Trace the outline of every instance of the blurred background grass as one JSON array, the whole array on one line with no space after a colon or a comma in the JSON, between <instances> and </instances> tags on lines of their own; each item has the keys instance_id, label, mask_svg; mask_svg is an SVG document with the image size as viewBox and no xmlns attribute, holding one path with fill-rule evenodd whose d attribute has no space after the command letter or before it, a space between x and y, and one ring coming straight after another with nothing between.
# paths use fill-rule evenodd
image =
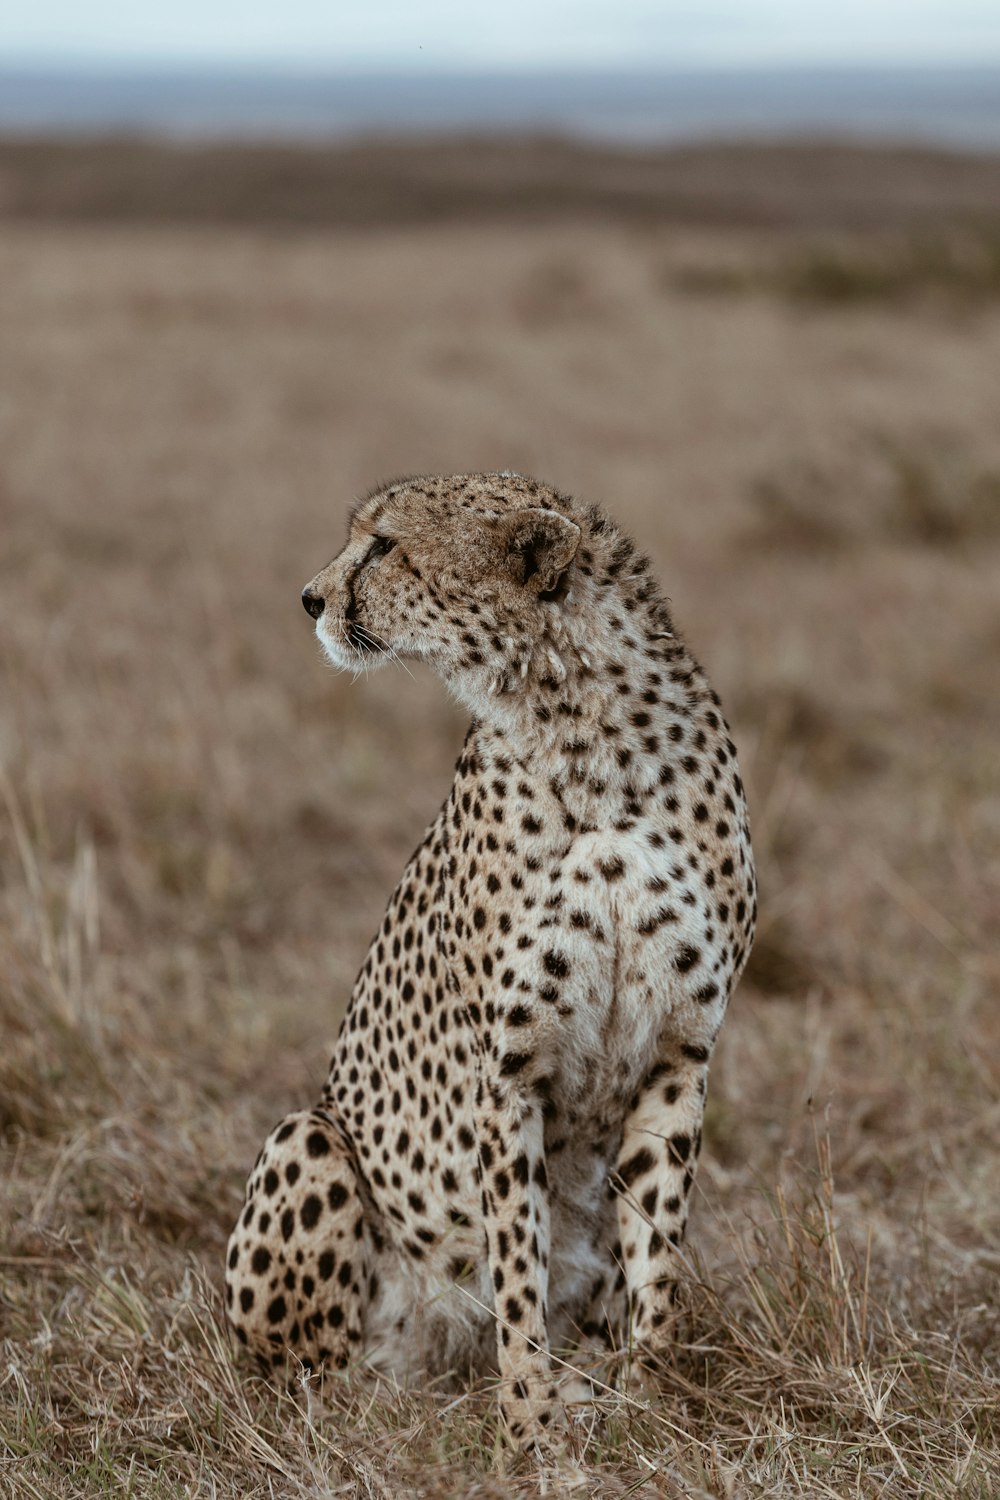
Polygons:
<instances>
[{"instance_id":1,"label":"blurred background grass","mask_svg":"<svg viewBox=\"0 0 1000 1500\"><path fill-rule=\"evenodd\" d=\"M763 895L760 939L717 1053L696 1219L693 1312L662 1410L684 1433L614 1411L586 1454L591 1493L828 1494L989 1494L997 1473L998 1251L1000 812L997 778L1000 561L1000 157L930 144L809 140L628 146L532 136L267 143L50 136L36 130L0 141L0 1144L1 1494L92 1495L133 1482L137 1494L461 1493L491 1462L488 1404L438 1422L434 1402L345 1407L323 1427L236 1380L217 1329L220 1253L260 1136L279 1114L316 1096L351 981L397 874L445 791L464 725L433 678L387 671L353 684L323 666L297 599L301 586L339 547L352 497L399 472L521 468L607 506L652 554L679 619L725 700L747 779Z\"/></svg>"}]
</instances>

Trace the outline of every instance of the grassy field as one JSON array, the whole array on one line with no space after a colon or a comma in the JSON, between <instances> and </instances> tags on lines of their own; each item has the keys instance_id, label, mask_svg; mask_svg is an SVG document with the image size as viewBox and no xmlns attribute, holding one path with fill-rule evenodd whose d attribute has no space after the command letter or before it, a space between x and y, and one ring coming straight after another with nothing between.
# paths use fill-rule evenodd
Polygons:
<instances>
[{"instance_id":1,"label":"grassy field","mask_svg":"<svg viewBox=\"0 0 1000 1500\"><path fill-rule=\"evenodd\" d=\"M811 229L932 229L964 223L1000 224L1000 154L958 152L917 145L848 145L826 140L761 143L720 141L640 150L542 137L511 138L372 139L337 146L207 142L176 144L129 138L56 140L0 137L0 214L57 222L227 223L248 226L363 228L451 222L551 222L571 216L602 217L633 222Z\"/></svg>"},{"instance_id":2,"label":"grassy field","mask_svg":"<svg viewBox=\"0 0 1000 1500\"><path fill-rule=\"evenodd\" d=\"M956 215L921 230L899 220L805 234L811 221L715 226L601 212L574 217L299 227L173 222L126 215L116 224L9 215L0 236L0 1496L31 1500L78 1497L589 1496L992 1497L1000 1484L1000 1008L1000 694L1000 285L993 226ZM221 1257L248 1166L271 1122L317 1095L345 997L398 871L445 792L464 725L434 678L387 671L353 684L322 665L298 590L339 547L351 497L396 472L520 468L608 506L653 554L679 620L722 695L742 754L762 885L759 945L717 1050L676 1361L649 1402L608 1394L557 1475L541 1475L501 1449L488 1390L396 1393L356 1376L278 1397L233 1360L221 1320Z\"/></svg>"}]
</instances>

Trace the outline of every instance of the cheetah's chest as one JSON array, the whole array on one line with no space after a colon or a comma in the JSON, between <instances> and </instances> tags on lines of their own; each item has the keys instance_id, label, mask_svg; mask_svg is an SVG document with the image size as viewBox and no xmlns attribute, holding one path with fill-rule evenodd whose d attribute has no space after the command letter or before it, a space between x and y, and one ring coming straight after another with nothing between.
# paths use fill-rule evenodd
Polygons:
<instances>
[{"instance_id":1,"label":"cheetah's chest","mask_svg":"<svg viewBox=\"0 0 1000 1500\"><path fill-rule=\"evenodd\" d=\"M670 880L668 857L649 844L649 828L640 825L626 833L616 830L588 832L547 850L529 844L524 860L516 867L468 868L458 882L467 899L448 924L445 944L459 984L488 1031L503 1030L511 1047L525 1047L518 1057L530 1057L530 1072L547 1080L555 1095L572 1110L585 1107L593 1119L609 1122L623 1114L644 1070L654 1058L675 997L668 983L664 952L677 935L665 933L657 943L639 931L651 901L659 901Z\"/></svg>"},{"instance_id":2,"label":"cheetah's chest","mask_svg":"<svg viewBox=\"0 0 1000 1500\"><path fill-rule=\"evenodd\" d=\"M563 925L569 945L580 954L582 978L572 1013L560 1041L568 1093L580 1095L593 1113L614 1117L623 1112L646 1067L654 1059L673 1004L664 957L664 943L652 944L638 931L650 899L650 888L670 884L666 860L650 847L645 828L631 835L618 832L589 834L576 840L563 862L563 883L566 910Z\"/></svg>"}]
</instances>

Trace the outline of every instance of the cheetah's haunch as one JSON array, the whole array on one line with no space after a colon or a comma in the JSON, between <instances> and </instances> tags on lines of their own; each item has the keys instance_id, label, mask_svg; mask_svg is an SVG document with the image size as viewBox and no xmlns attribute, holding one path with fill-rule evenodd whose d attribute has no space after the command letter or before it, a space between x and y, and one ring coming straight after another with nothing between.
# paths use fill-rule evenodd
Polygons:
<instances>
[{"instance_id":1,"label":"cheetah's haunch","mask_svg":"<svg viewBox=\"0 0 1000 1500\"><path fill-rule=\"evenodd\" d=\"M474 1367L499 1369L503 1416L516 1442L535 1443L557 1409L549 1350L605 1340L655 1354L667 1341L677 1259L699 1147L709 1058L751 943L757 903L742 783L719 701L674 628L647 562L602 514L524 477L504 474L404 480L368 497L354 513L346 546L302 595L329 658L347 668L402 656L426 658L474 715L448 798L405 871L352 992L323 1096L313 1111L286 1117L269 1136L249 1179L245 1206L230 1241L226 1296L235 1331L269 1369L292 1355L311 1365L361 1357L405 1380Z\"/></svg>"}]
</instances>

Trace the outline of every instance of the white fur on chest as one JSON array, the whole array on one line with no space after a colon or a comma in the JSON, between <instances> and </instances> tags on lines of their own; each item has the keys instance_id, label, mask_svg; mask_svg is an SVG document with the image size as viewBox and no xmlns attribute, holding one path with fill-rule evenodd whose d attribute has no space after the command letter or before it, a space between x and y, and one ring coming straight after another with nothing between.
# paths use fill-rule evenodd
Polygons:
<instances>
[{"instance_id":1,"label":"white fur on chest","mask_svg":"<svg viewBox=\"0 0 1000 1500\"><path fill-rule=\"evenodd\" d=\"M574 995L573 1012L551 1037L562 1090L571 1098L585 1098L594 1113L611 1121L624 1114L627 1101L647 1070L657 1061L659 1042L673 1002L663 955L642 940L636 931L637 915L649 901L649 883L662 878L665 862L662 851L651 849L643 832L598 831L575 839L563 863L564 918L567 949L584 979ZM589 926L574 927L583 915L589 919Z\"/></svg>"}]
</instances>

